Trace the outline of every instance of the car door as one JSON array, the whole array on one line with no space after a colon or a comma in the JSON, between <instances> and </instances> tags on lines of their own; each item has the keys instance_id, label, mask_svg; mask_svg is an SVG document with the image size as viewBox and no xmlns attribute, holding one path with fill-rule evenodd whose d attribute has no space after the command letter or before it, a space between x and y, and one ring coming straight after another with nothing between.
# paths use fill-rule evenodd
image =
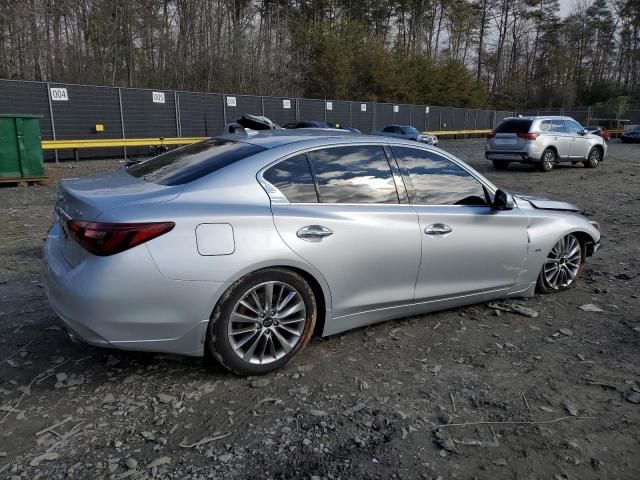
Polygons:
<instances>
[{"instance_id":1,"label":"car door","mask_svg":"<svg viewBox=\"0 0 640 480\"><path fill-rule=\"evenodd\" d=\"M413 298L415 281L418 271L421 248L417 214L408 203L404 189L399 195L396 184L403 186L398 172L393 173L382 145L351 145L314 149L287 159L264 172L263 178L279 190L289 200L283 203L271 202L275 225L281 237L292 250L322 273L330 288L332 316L338 317L363 311L410 303Z\"/></svg>"},{"instance_id":2,"label":"car door","mask_svg":"<svg viewBox=\"0 0 640 480\"><path fill-rule=\"evenodd\" d=\"M402 146L392 146L391 150L401 166L411 201L418 214L420 227L422 255L416 285L415 302L449 298L511 288L517 281L527 252L527 216L517 209L500 211L493 210L489 204L483 185L468 171L451 159L431 150Z\"/></svg>"},{"instance_id":3,"label":"car door","mask_svg":"<svg viewBox=\"0 0 640 480\"><path fill-rule=\"evenodd\" d=\"M550 123L550 131L552 138L551 144L557 148L558 160L566 160L570 159L572 147L571 135L567 132L565 124L563 119L553 119L549 121Z\"/></svg>"},{"instance_id":4,"label":"car door","mask_svg":"<svg viewBox=\"0 0 640 480\"><path fill-rule=\"evenodd\" d=\"M578 159L582 160L587 158L589 152L590 144L586 136L579 133L585 129L579 124L572 120L565 120L565 124L568 134L571 139L571 148L570 155L572 159Z\"/></svg>"}]
</instances>

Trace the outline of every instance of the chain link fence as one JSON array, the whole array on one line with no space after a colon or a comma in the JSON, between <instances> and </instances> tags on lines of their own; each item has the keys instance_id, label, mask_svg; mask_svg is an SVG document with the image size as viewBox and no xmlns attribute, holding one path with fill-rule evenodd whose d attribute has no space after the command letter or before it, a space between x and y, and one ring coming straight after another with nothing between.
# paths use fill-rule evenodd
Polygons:
<instances>
[{"instance_id":1,"label":"chain link fence","mask_svg":"<svg viewBox=\"0 0 640 480\"><path fill-rule=\"evenodd\" d=\"M242 114L264 115L280 125L299 120L326 121L337 125L358 128L366 134L390 124L410 124L423 131L454 131L491 129L504 118L513 115L511 111L485 110L435 106L275 97L111 87L10 80L0 80L0 113L42 114L41 131L43 140L86 140L164 137L207 137L221 134L226 123L236 120ZM78 152L80 158L93 158L111 156L123 156L124 148L85 149ZM47 152L47 159L73 158L73 151ZM149 154L143 147L129 148L125 152L130 155Z\"/></svg>"}]
</instances>

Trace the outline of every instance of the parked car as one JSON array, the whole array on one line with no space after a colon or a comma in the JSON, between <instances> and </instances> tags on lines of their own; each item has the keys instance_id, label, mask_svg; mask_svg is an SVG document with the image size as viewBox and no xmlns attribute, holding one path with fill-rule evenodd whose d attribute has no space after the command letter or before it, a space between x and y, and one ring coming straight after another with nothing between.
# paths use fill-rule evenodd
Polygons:
<instances>
[{"instance_id":1,"label":"parked car","mask_svg":"<svg viewBox=\"0 0 640 480\"><path fill-rule=\"evenodd\" d=\"M623 143L640 143L640 127L636 127L635 129L631 129L626 131L622 134L620 138Z\"/></svg>"},{"instance_id":2,"label":"parked car","mask_svg":"<svg viewBox=\"0 0 640 480\"><path fill-rule=\"evenodd\" d=\"M388 125L377 131L373 132L374 135L379 135L417 141L434 145L437 145L438 141L437 137L435 135L425 134L418 131L415 127L408 125Z\"/></svg>"},{"instance_id":3,"label":"parked car","mask_svg":"<svg viewBox=\"0 0 640 480\"><path fill-rule=\"evenodd\" d=\"M607 146L603 138L589 133L577 122L570 117L546 116L544 117L517 117L507 118L498 124L494 130L488 135L485 148L485 157L493 162L494 167L499 170L506 169L510 162L532 163L538 165L541 171L547 172L552 170L555 165L561 162L583 163L585 167L595 168L606 158Z\"/></svg>"},{"instance_id":4,"label":"parked car","mask_svg":"<svg viewBox=\"0 0 640 480\"><path fill-rule=\"evenodd\" d=\"M261 374L282 366L307 343L315 330L327 336L380 321L501 298L563 291L575 285L587 258L597 250L600 239L599 228L571 204L505 192L454 156L434 147L400 139L331 132L270 130L236 139L214 138L184 147L109 174L61 181L55 223L46 236L43 254L43 283L50 303L72 337L99 346L203 356L206 350L229 370L244 375Z\"/></svg>"},{"instance_id":5,"label":"parked car","mask_svg":"<svg viewBox=\"0 0 640 480\"><path fill-rule=\"evenodd\" d=\"M357 129L358 128L339 126L341 127L336 127L344 130L345 130L352 133L358 134L362 134L361 130Z\"/></svg>"},{"instance_id":6,"label":"parked car","mask_svg":"<svg viewBox=\"0 0 640 480\"><path fill-rule=\"evenodd\" d=\"M591 126L584 128L586 129L588 133L596 135L602 137L607 143L611 139L609 131L604 127L600 126Z\"/></svg>"},{"instance_id":7,"label":"parked car","mask_svg":"<svg viewBox=\"0 0 640 480\"><path fill-rule=\"evenodd\" d=\"M291 122L284 125L284 129L290 129L311 128L335 128L332 124L322 121L298 121L296 122Z\"/></svg>"}]
</instances>

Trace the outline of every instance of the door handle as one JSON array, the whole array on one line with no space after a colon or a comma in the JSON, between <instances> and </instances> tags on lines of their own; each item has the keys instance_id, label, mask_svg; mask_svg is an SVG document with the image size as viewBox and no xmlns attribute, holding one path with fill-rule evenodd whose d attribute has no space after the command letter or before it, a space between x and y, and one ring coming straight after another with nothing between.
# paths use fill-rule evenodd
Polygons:
<instances>
[{"instance_id":1,"label":"door handle","mask_svg":"<svg viewBox=\"0 0 640 480\"><path fill-rule=\"evenodd\" d=\"M296 232L297 237L303 240L312 242L316 242L321 241L325 237L327 237L333 234L332 230L326 227L319 225L310 225L301 228Z\"/></svg>"},{"instance_id":2,"label":"door handle","mask_svg":"<svg viewBox=\"0 0 640 480\"><path fill-rule=\"evenodd\" d=\"M446 236L452 232L452 228L447 225L441 223L437 223L428 226L424 229L425 234L432 236Z\"/></svg>"}]
</instances>

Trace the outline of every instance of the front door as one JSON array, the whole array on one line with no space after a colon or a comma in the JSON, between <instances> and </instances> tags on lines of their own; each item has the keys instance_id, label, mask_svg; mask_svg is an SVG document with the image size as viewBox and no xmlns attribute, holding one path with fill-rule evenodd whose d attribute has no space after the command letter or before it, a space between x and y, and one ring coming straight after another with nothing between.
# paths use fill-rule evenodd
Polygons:
<instances>
[{"instance_id":1,"label":"front door","mask_svg":"<svg viewBox=\"0 0 640 480\"><path fill-rule=\"evenodd\" d=\"M585 136L580 134L585 129L579 124L572 120L565 120L567 131L571 138L571 158L577 160L583 160L587 158L590 146L589 141Z\"/></svg>"},{"instance_id":2,"label":"front door","mask_svg":"<svg viewBox=\"0 0 640 480\"><path fill-rule=\"evenodd\" d=\"M452 160L436 152L412 147L392 146L392 152L402 166L409 188L411 201L418 214L421 234L422 258L416 285L415 301L435 300L511 288L516 283L524 262L527 251L527 217L516 208L506 211L496 211L491 208L483 186L473 175Z\"/></svg>"},{"instance_id":3,"label":"front door","mask_svg":"<svg viewBox=\"0 0 640 480\"><path fill-rule=\"evenodd\" d=\"M262 177L279 190L290 203L271 203L275 226L285 242L294 252L321 272L330 287L332 316L337 317L360 312L410 303L413 299L415 282L420 262L421 243L416 212L409 204L400 202L395 180L384 150L381 145L352 145L316 149L284 160L265 172Z\"/></svg>"}]
</instances>

